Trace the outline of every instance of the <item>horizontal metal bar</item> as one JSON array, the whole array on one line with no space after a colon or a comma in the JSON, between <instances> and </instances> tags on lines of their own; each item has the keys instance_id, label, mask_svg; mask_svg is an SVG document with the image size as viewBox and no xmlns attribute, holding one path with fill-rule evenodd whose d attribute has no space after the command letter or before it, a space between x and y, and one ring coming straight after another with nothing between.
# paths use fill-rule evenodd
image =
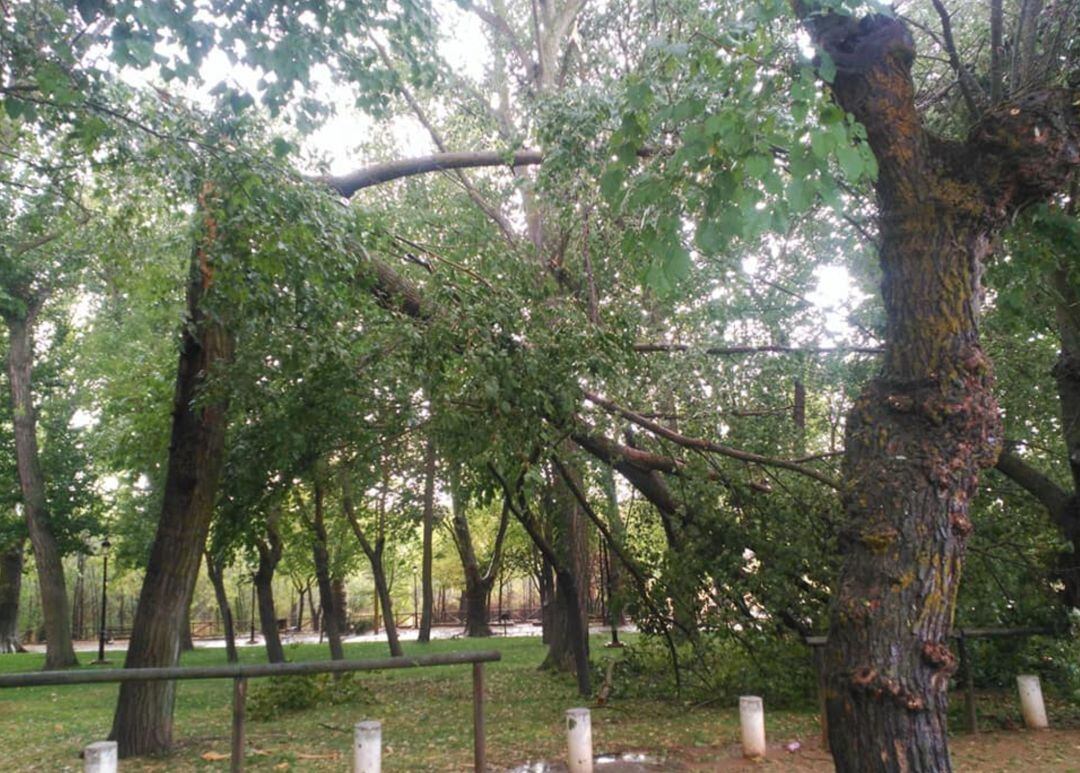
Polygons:
<instances>
[{"instance_id":1,"label":"horizontal metal bar","mask_svg":"<svg viewBox=\"0 0 1080 773\"><path fill-rule=\"evenodd\" d=\"M27 673L0 675L0 688L147 681L231 678L247 678L292 675L399 669L492 662L502 659L499 651L475 651L392 658L241 665L237 664L206 667L175 667L31 672Z\"/></svg>"}]
</instances>

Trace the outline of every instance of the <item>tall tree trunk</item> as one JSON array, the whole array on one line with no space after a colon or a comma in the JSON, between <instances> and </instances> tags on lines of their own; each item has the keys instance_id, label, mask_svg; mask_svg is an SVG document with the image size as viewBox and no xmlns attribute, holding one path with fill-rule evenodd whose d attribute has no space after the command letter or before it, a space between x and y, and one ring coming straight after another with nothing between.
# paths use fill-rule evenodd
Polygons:
<instances>
[{"instance_id":1,"label":"tall tree trunk","mask_svg":"<svg viewBox=\"0 0 1080 773\"><path fill-rule=\"evenodd\" d=\"M462 565L465 584L462 597L465 619L465 635L469 637L490 637L492 633L489 623L489 598L492 585L489 578L485 578L476 555L465 513L465 506L459 491L454 490L452 505L452 526L455 543Z\"/></svg>"},{"instance_id":2,"label":"tall tree trunk","mask_svg":"<svg viewBox=\"0 0 1080 773\"><path fill-rule=\"evenodd\" d=\"M400 657L404 654L398 635L396 621L394 617L391 597L383 560L383 551L380 543L369 557L371 564L374 582L379 603L382 609L387 640L391 657Z\"/></svg>"},{"instance_id":3,"label":"tall tree trunk","mask_svg":"<svg viewBox=\"0 0 1080 773\"><path fill-rule=\"evenodd\" d=\"M194 650L191 616L191 603L190 601L184 613L184 616L180 631L180 652L189 652Z\"/></svg>"},{"instance_id":4,"label":"tall tree trunk","mask_svg":"<svg viewBox=\"0 0 1080 773\"><path fill-rule=\"evenodd\" d=\"M276 608L273 592L273 567L268 565L260 556L259 568L255 575L254 580L256 589L260 626L264 639L268 659L269 663L280 663L285 662L285 656L277 625Z\"/></svg>"},{"instance_id":5,"label":"tall tree trunk","mask_svg":"<svg viewBox=\"0 0 1080 773\"><path fill-rule=\"evenodd\" d=\"M576 499L560 476L552 475L551 520L556 524L555 550L560 560L555 566L556 579L553 627L544 667L573 672L582 659L587 665L588 651L588 557L589 543L586 519ZM576 474L571 468L568 474Z\"/></svg>"},{"instance_id":6,"label":"tall tree trunk","mask_svg":"<svg viewBox=\"0 0 1080 773\"><path fill-rule=\"evenodd\" d=\"M500 522L486 570L482 569L472 540L467 518L465 504L459 491L454 489L452 499L452 527L455 543L462 565L465 582L463 597L465 609L465 634L470 637L487 637L492 635L490 624L490 595L501 567L503 547L509 521L509 509L504 507L500 517Z\"/></svg>"},{"instance_id":7,"label":"tall tree trunk","mask_svg":"<svg viewBox=\"0 0 1080 773\"><path fill-rule=\"evenodd\" d=\"M173 408L171 437L160 519L148 560L124 667L129 668L173 666L179 661L181 631L191 600L211 520L224 453L227 404L221 399L203 402L201 392L208 375L230 360L234 342L217 317L204 314L203 301L211 287L213 272L207 249L213 249L216 226L203 198L212 192L208 186L201 197L206 238L193 251L187 297L188 324L183 325ZM111 736L118 743L120 757L164 752L171 746L175 682L128 682L121 685Z\"/></svg>"},{"instance_id":8,"label":"tall tree trunk","mask_svg":"<svg viewBox=\"0 0 1080 773\"><path fill-rule=\"evenodd\" d=\"M267 516L266 533L266 540L256 540L256 546L259 557L258 567L253 579L256 590L260 623L269 662L274 663L285 662L285 656L278 629L273 589L274 574L283 552L283 544L277 529L279 510L274 510Z\"/></svg>"},{"instance_id":9,"label":"tall tree trunk","mask_svg":"<svg viewBox=\"0 0 1080 773\"><path fill-rule=\"evenodd\" d=\"M377 605L376 612L376 629L378 616L378 606L382 609L388 645L392 657L401 657L404 653L399 640L392 605L392 601L383 561L385 545L384 539L380 534L372 545L361 528L353 507L351 495L351 487L347 471L343 470L341 476L343 509L350 526L370 564L376 590Z\"/></svg>"},{"instance_id":10,"label":"tall tree trunk","mask_svg":"<svg viewBox=\"0 0 1080 773\"><path fill-rule=\"evenodd\" d=\"M73 595L72 626L72 633L73 639L81 639L85 638L85 575L86 554L80 551L77 555L75 585Z\"/></svg>"},{"instance_id":11,"label":"tall tree trunk","mask_svg":"<svg viewBox=\"0 0 1080 773\"><path fill-rule=\"evenodd\" d=\"M24 540L20 539L0 554L0 654L26 651L21 647L18 624L24 551Z\"/></svg>"},{"instance_id":12,"label":"tall tree trunk","mask_svg":"<svg viewBox=\"0 0 1080 773\"><path fill-rule=\"evenodd\" d=\"M984 116L964 143L947 142L929 135L915 106L911 66L915 54L911 36L900 19L884 16L855 18L827 13L807 18L811 33L838 66L832 93L838 103L864 125L879 168L877 189L881 229L880 257L886 321L886 348L881 372L866 388L849 413L843 470L846 523L838 541L844 562L833 592L826 658L830 745L839 771L950 771L946 732L946 689L957 660L948 646L966 539L972 527L968 511L981 468L994 465L1002 437L989 364L977 340L981 266L997 240L997 231L1017 209L1061 189L1079 159L1077 115L1066 92L1027 93L1022 104L1003 106Z\"/></svg>"},{"instance_id":13,"label":"tall tree trunk","mask_svg":"<svg viewBox=\"0 0 1080 773\"><path fill-rule=\"evenodd\" d=\"M70 628L71 616L60 549L52 532L46 495L45 482L40 462L32 386L33 350L33 328L40 301L31 303L25 315L11 314L4 317L9 330L8 369L17 465L24 515L35 559L46 639L45 670L58 669L77 665Z\"/></svg>"},{"instance_id":14,"label":"tall tree trunk","mask_svg":"<svg viewBox=\"0 0 1080 773\"><path fill-rule=\"evenodd\" d=\"M620 562L612 559L609 553L607 564L607 577L608 609L612 638L611 646L620 646L618 635L619 626L624 622L624 610L622 567ZM610 466L604 465L601 473L605 495L608 525L612 535L622 545L625 540L625 528L620 510L614 472Z\"/></svg>"},{"instance_id":15,"label":"tall tree trunk","mask_svg":"<svg viewBox=\"0 0 1080 773\"><path fill-rule=\"evenodd\" d=\"M333 576L331 582L332 589L334 596L334 609L337 616L338 630L343 636L349 633L347 593L344 578L339 576Z\"/></svg>"},{"instance_id":16,"label":"tall tree trunk","mask_svg":"<svg viewBox=\"0 0 1080 773\"><path fill-rule=\"evenodd\" d=\"M311 523L314 535L313 546L313 556L320 599L322 629L327 635L332 660L343 660L344 656L341 633L338 625L339 617L335 609L328 548L328 540L325 524L323 506L323 491L320 483L316 482L314 487L315 515Z\"/></svg>"},{"instance_id":17,"label":"tall tree trunk","mask_svg":"<svg viewBox=\"0 0 1080 773\"><path fill-rule=\"evenodd\" d=\"M226 644L227 661L231 663L239 662L236 644L235 627L232 610L228 600L223 572L224 568L218 559L207 552L205 558L208 573L220 611Z\"/></svg>"},{"instance_id":18,"label":"tall tree trunk","mask_svg":"<svg viewBox=\"0 0 1080 773\"><path fill-rule=\"evenodd\" d=\"M430 641L434 601L433 577L434 496L437 458L434 443L429 437L425 459L425 481L423 511L422 560L421 589L422 604L417 642L424 643Z\"/></svg>"}]
</instances>

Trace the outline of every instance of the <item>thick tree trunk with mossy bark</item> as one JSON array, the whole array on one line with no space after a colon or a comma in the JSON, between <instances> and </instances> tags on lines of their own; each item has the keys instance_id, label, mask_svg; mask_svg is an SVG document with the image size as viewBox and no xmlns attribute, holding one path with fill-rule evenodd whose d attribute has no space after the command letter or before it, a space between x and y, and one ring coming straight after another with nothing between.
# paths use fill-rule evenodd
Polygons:
<instances>
[{"instance_id":1,"label":"thick tree trunk with mossy bark","mask_svg":"<svg viewBox=\"0 0 1080 773\"><path fill-rule=\"evenodd\" d=\"M201 393L209 375L232 358L233 338L217 317L205 314L203 304L211 288L213 273L209 251L215 248L216 226L204 200L211 192L207 186L199 200L204 213L204 235L193 252L187 295L188 322L183 326L172 418L170 445L160 519L149 555L124 668L164 667L178 664L182 628L187 616L211 520L224 453L227 406L222 399L204 400ZM118 744L120 757L166 752L171 745L175 682L129 682L121 685L111 736Z\"/></svg>"},{"instance_id":2,"label":"thick tree trunk with mossy bark","mask_svg":"<svg viewBox=\"0 0 1080 773\"><path fill-rule=\"evenodd\" d=\"M18 628L18 622L24 553L24 540L20 539L0 554L0 654L12 653L25 651L21 644Z\"/></svg>"},{"instance_id":3,"label":"thick tree trunk with mossy bark","mask_svg":"<svg viewBox=\"0 0 1080 773\"><path fill-rule=\"evenodd\" d=\"M205 558L208 574L215 593L215 597L219 607L226 644L227 661L231 663L238 662L238 655L236 646L235 629L232 610L228 598L223 575L224 568L219 558L206 551Z\"/></svg>"},{"instance_id":4,"label":"thick tree trunk with mossy bark","mask_svg":"<svg viewBox=\"0 0 1080 773\"><path fill-rule=\"evenodd\" d=\"M44 477L40 461L37 436L36 413L33 402L32 380L33 360L33 330L36 317L40 309L40 300L32 299L26 303L25 314L5 313L4 318L9 334L7 365L10 391L17 466L24 516L35 560L46 638L45 670L66 668L77 664L71 633L71 617L61 553L51 527Z\"/></svg>"},{"instance_id":5,"label":"thick tree trunk with mossy bark","mask_svg":"<svg viewBox=\"0 0 1080 773\"><path fill-rule=\"evenodd\" d=\"M981 119L965 142L946 142L927 133L916 109L910 68L914 57L912 38L900 20L882 15L856 19L824 13L807 20L811 33L837 64L833 98L864 125L879 166L877 186L881 234L880 257L886 318L886 349L881 372L866 388L848 416L843 496L847 520L839 541L844 564L834 589L826 661L830 743L838 771L950 771L946 735L946 689L957 660L948 645L966 539L970 531L969 506L982 468L994 465L1001 440L998 409L991 393L991 367L978 341L981 265L995 246L999 229L1016 209L1059 190L1077 160L1076 116L1068 94L1049 92L1027 95L1022 103L997 108Z\"/></svg>"}]
</instances>

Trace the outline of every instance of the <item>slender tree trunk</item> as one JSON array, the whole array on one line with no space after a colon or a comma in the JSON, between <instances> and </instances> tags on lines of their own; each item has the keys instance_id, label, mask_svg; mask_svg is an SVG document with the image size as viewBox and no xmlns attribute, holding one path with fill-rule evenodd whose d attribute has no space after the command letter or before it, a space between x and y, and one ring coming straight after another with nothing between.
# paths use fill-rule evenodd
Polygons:
<instances>
[{"instance_id":1,"label":"slender tree trunk","mask_svg":"<svg viewBox=\"0 0 1080 773\"><path fill-rule=\"evenodd\" d=\"M179 660L181 630L189 608L211 520L224 451L227 406L222 400L202 401L201 393L208 374L232 358L232 338L217 318L204 314L202 306L214 275L205 249L212 249L216 226L203 201L206 240L193 251L188 292L188 324L183 325L173 410L169 456L158 527L150 552L125 663L126 668L174 666ZM118 742L120 757L164 752L171 746L175 682L129 682L121 684L111 737Z\"/></svg>"},{"instance_id":2,"label":"slender tree trunk","mask_svg":"<svg viewBox=\"0 0 1080 773\"><path fill-rule=\"evenodd\" d=\"M276 609L273 592L273 580L276 569L283 553L283 545L278 528L281 508L275 507L267 514L265 526L265 539L256 539L256 547L259 558L258 567L253 579L256 590L260 623L269 662L274 663L285 662L285 656L277 624Z\"/></svg>"},{"instance_id":3,"label":"slender tree trunk","mask_svg":"<svg viewBox=\"0 0 1080 773\"><path fill-rule=\"evenodd\" d=\"M343 660L344 656L341 634L338 624L339 617L335 609L329 557L327 546L328 541L323 512L323 493L320 483L315 483L315 516L312 523L314 533L313 548L313 556L320 599L322 630L327 634L332 660Z\"/></svg>"},{"instance_id":4,"label":"slender tree trunk","mask_svg":"<svg viewBox=\"0 0 1080 773\"><path fill-rule=\"evenodd\" d=\"M399 657L404 655L399 639L392 606L392 602L383 559L385 544L380 535L373 545L364 534L353 508L350 483L347 471L343 471L341 476L342 488L342 502L345 515L371 566L376 592L376 629L378 625L378 608L382 609L388 645L392 657Z\"/></svg>"},{"instance_id":5,"label":"slender tree trunk","mask_svg":"<svg viewBox=\"0 0 1080 773\"><path fill-rule=\"evenodd\" d=\"M180 652L189 652L194 650L191 616L191 604L190 601L185 611L182 625L180 631Z\"/></svg>"},{"instance_id":6,"label":"slender tree trunk","mask_svg":"<svg viewBox=\"0 0 1080 773\"><path fill-rule=\"evenodd\" d=\"M430 641L434 601L433 578L433 546L434 520L434 498L436 467L437 462L434 442L430 438L427 445L425 461L425 480L423 512L422 561L421 587L422 605L417 642L424 643Z\"/></svg>"},{"instance_id":7,"label":"slender tree trunk","mask_svg":"<svg viewBox=\"0 0 1080 773\"><path fill-rule=\"evenodd\" d=\"M234 663L238 661L233 614L227 596L223 573L223 565L214 557L207 552L205 559L208 573L220 611L226 644L227 662Z\"/></svg>"},{"instance_id":8,"label":"slender tree trunk","mask_svg":"<svg viewBox=\"0 0 1080 773\"><path fill-rule=\"evenodd\" d=\"M24 553L24 540L20 539L0 554L0 654L25 651L21 644L18 628L18 622Z\"/></svg>"},{"instance_id":9,"label":"slender tree trunk","mask_svg":"<svg viewBox=\"0 0 1080 773\"><path fill-rule=\"evenodd\" d=\"M70 627L71 616L60 549L52 531L38 447L36 421L32 387L33 351L33 325L40 303L33 303L26 315L5 315L9 333L8 369L17 464L24 515L35 559L46 639L45 669L61 669L77 664Z\"/></svg>"},{"instance_id":10,"label":"slender tree trunk","mask_svg":"<svg viewBox=\"0 0 1080 773\"><path fill-rule=\"evenodd\" d=\"M396 622L394 617L390 592L383 561L382 546L377 544L375 552L369 556L377 595L383 614L387 641L391 657L400 657L404 655L399 639Z\"/></svg>"},{"instance_id":11,"label":"slender tree trunk","mask_svg":"<svg viewBox=\"0 0 1080 773\"><path fill-rule=\"evenodd\" d=\"M843 470L846 523L838 539L844 563L833 591L826 659L830 744L838 771L951 771L946 734L947 685L957 661L948 644L967 536L972 528L968 512L981 469L995 464L1002 434L992 387L991 367L977 339L982 265L996 243L998 231L1017 209L1062 189L1077 162L1078 117L1069 94L1062 92L1027 93L1020 104L998 108L984 116L963 144L930 136L915 106L911 66L914 56L912 37L899 18L881 15L856 18L824 13L807 19L811 33L838 66L832 89L837 103L862 123L878 163L877 191L881 229L880 259L886 322L886 349L880 373L866 388L849 413Z\"/></svg>"},{"instance_id":12,"label":"slender tree trunk","mask_svg":"<svg viewBox=\"0 0 1080 773\"><path fill-rule=\"evenodd\" d=\"M336 576L332 578L331 584L334 596L334 609L337 616L338 629L342 636L349 634L347 593L344 578Z\"/></svg>"},{"instance_id":13,"label":"slender tree trunk","mask_svg":"<svg viewBox=\"0 0 1080 773\"><path fill-rule=\"evenodd\" d=\"M268 661L272 663L280 663L285 662L285 656L277 625L276 608L273 592L273 566L269 566L260 557L259 568L255 575L254 580L257 596L260 625L264 638Z\"/></svg>"},{"instance_id":14,"label":"slender tree trunk","mask_svg":"<svg viewBox=\"0 0 1080 773\"><path fill-rule=\"evenodd\" d=\"M73 639L85 639L85 573L86 555L82 551L77 555L75 585L73 595L72 626L72 633Z\"/></svg>"}]
</instances>

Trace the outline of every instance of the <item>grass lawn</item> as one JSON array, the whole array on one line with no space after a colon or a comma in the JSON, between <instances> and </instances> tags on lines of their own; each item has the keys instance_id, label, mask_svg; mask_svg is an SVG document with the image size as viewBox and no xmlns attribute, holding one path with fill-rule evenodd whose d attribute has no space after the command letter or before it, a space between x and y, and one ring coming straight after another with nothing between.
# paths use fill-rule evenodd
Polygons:
<instances>
[{"instance_id":1,"label":"grass lawn","mask_svg":"<svg viewBox=\"0 0 1080 773\"><path fill-rule=\"evenodd\" d=\"M272 720L248 722L248 767L255 770L347 770L350 764L351 726L362 719L382 720L385 771L469 771L472 759L471 671L468 665L359 674L358 678L371 690L368 701L289 713ZM771 757L759 764L745 763L738 759L738 720L735 706L693 706L673 701L617 698L609 708L593 708L594 751L643 751L671 761L670 768L719 771L765 768L794 771L831 771L829 759L817 744L817 717L813 712L766 712ZM538 637L405 643L408 655L484 648L501 650L504 660L487 665L487 737L489 765L497 770L535 759L561 760L564 750L563 711L580 704L571 678L537 671L545 650ZM117 685L82 685L62 688L24 688L0 690L0 747L5 755L4 770L81 770L80 749L109 733ZM228 769L232 680L179 682L174 737L176 748L169 757L123 761L124 771ZM1043 735L1012 731L957 737L954 749L958 770L1080 770L1080 735L1073 716L1070 728ZM41 667L42 654L0 655L0 672L30 671ZM1009 696L1001 695L999 704L979 702L988 721L999 709L1005 722L987 721L988 726L1007 727L1016 711ZM224 649L201 649L184 655L183 665L224 664ZM304 644L287 647L290 660L326 659L326 646ZM346 644L347 658L381 657L387 654L383 643ZM264 649L253 647L240 650L244 662L263 662ZM793 739L801 741L803 752L790 756L780 747ZM597 639L593 651L596 658L618 657ZM81 659L87 664L94 655L84 652ZM1062 715L1052 706L1052 722ZM251 680L250 691L265 680ZM955 712L962 702L954 696Z\"/></svg>"},{"instance_id":2,"label":"grass lawn","mask_svg":"<svg viewBox=\"0 0 1080 773\"><path fill-rule=\"evenodd\" d=\"M345 770L349 764L352 724L369 718L383 721L384 767L387 771L441 771L469 769L472 758L471 669L468 665L358 674L371 691L371 702L331 706L287 714L271 721L248 721L249 768L272 770ZM484 648L501 650L504 660L487 665L487 739L490 766L507 767L530 759L559 759L564 747L563 711L580 704L571 678L537 671L545 650L538 637L405 643L408 655ZM107 737L118 687L113 685L0 689L0 743L10 770L81 770L80 749L90 742ZM691 709L675 702L619 699L613 708L593 709L595 750L639 750L659 753L672 748L730 746L738 741L737 713L729 707ZM231 713L231 679L179 682L174 734L177 749L167 758L123 761L123 770L227 769L227 759L213 759L228 754ZM813 735L816 717L809 713L770 716L769 728L773 738ZM42 654L0 655L0 672L30 671L40 667ZM225 650L200 649L184 655L182 665L224 664ZM290 660L326 659L325 645L293 645L286 650ZM346 644L347 658L386 656L383 643ZM239 650L243 662L263 662L264 649L252 647ZM598 657L613 657L598 638L594 651ZM82 662L89 663L92 654L82 654ZM263 681L251 680L249 691Z\"/></svg>"}]
</instances>

